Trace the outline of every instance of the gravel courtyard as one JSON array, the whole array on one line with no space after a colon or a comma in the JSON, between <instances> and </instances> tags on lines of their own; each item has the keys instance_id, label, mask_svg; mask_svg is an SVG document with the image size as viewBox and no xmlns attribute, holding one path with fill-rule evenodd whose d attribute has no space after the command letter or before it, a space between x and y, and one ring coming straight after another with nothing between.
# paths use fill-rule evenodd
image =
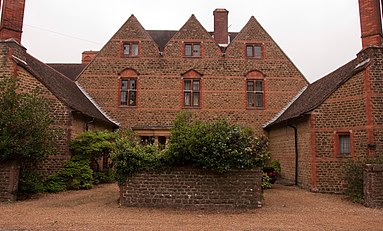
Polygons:
<instances>
[{"instance_id":1,"label":"gravel courtyard","mask_svg":"<svg viewBox=\"0 0 383 231\"><path fill-rule=\"evenodd\" d=\"M118 187L114 184L98 186L94 189L85 191L73 191L56 194L44 194L37 199L12 203L0 203L0 230L145 230L217 230L221 231L228 230L239 230L243 231L258 230L276 231L293 230L383 230L383 209L370 209L344 200L342 196L334 195L315 194L293 187L274 185L274 189L266 190L265 195L264 207L260 209L239 211L206 211L200 210L196 211L161 209L132 208L120 207L117 202L118 194Z\"/></svg>"}]
</instances>

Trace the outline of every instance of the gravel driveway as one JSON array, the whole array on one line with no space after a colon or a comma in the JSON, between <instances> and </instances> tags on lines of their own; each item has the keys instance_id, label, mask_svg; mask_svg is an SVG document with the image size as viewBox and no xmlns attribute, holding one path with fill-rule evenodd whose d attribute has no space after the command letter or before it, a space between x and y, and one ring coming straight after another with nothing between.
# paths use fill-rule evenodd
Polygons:
<instances>
[{"instance_id":1,"label":"gravel driveway","mask_svg":"<svg viewBox=\"0 0 383 231\"><path fill-rule=\"evenodd\" d=\"M145 230L217 230L221 231L228 230L242 231L259 230L266 230L270 231L279 230L357 230L383 230L383 210L367 208L344 200L342 196L336 195L315 194L293 187L274 185L272 189L266 191L264 207L260 209L241 211L206 211L200 210L196 211L161 209L131 208L119 207L117 203L118 193L118 187L113 184L99 186L89 191L73 191L56 194L44 194L38 199L20 202L0 204L0 230Z\"/></svg>"}]
</instances>

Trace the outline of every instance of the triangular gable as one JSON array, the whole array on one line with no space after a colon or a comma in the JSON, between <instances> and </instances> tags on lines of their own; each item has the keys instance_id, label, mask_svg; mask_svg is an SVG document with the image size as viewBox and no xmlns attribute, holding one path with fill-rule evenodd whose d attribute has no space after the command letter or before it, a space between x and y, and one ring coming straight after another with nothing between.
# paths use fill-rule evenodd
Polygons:
<instances>
[{"instance_id":1,"label":"triangular gable","mask_svg":"<svg viewBox=\"0 0 383 231\"><path fill-rule=\"evenodd\" d=\"M271 37L261 25L255 18L256 17L252 16L247 23L238 34L232 42L232 43L238 41L263 41L267 40L272 39Z\"/></svg>"},{"instance_id":2,"label":"triangular gable","mask_svg":"<svg viewBox=\"0 0 383 231\"><path fill-rule=\"evenodd\" d=\"M156 46L156 44L152 38L149 34L134 15L131 15L128 19L114 35L111 39L112 40L143 40L147 40L152 41Z\"/></svg>"},{"instance_id":3,"label":"triangular gable","mask_svg":"<svg viewBox=\"0 0 383 231\"><path fill-rule=\"evenodd\" d=\"M172 44L179 42L186 42L184 41L193 42L199 42L204 43L205 51L209 50L210 52L216 50L213 54L207 54L206 52L202 55L207 56L215 56L221 54L221 51L219 46L208 31L207 31L193 14L181 28L178 32L176 32L172 38L168 42L165 47L165 53L168 47ZM209 46L209 48L206 47ZM173 49L175 48L170 48Z\"/></svg>"},{"instance_id":4,"label":"triangular gable","mask_svg":"<svg viewBox=\"0 0 383 231\"><path fill-rule=\"evenodd\" d=\"M134 41L140 42L141 50L145 49L145 53L141 53L141 56L145 56L147 54L158 55L160 50L157 44L145 29L134 15L131 15L128 19L112 37L103 47L97 54L89 64L79 75L76 79L77 81L85 71L91 67L94 62L96 62L99 57L114 57L117 55L122 54L122 47L124 42L136 42Z\"/></svg>"},{"instance_id":5,"label":"triangular gable","mask_svg":"<svg viewBox=\"0 0 383 231\"><path fill-rule=\"evenodd\" d=\"M188 20L181 28L173 37L172 39L185 39L185 38L189 39L210 40L215 42L213 38L212 37L197 19L194 14L188 19Z\"/></svg>"}]
</instances>

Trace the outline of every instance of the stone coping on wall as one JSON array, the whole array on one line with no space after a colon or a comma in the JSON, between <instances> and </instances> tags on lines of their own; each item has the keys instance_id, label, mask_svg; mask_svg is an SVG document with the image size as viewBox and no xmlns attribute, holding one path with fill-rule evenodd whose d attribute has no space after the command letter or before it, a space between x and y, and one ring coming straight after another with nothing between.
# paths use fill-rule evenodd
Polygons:
<instances>
[{"instance_id":1,"label":"stone coping on wall","mask_svg":"<svg viewBox=\"0 0 383 231\"><path fill-rule=\"evenodd\" d=\"M262 207L262 191L261 187L262 179L262 171L259 169L230 171L224 174L220 174L207 170L192 168L175 168L177 169L168 170L161 172L147 172L135 174L127 179L126 184L120 187L120 201L121 205L132 207L149 207L172 208L195 208L199 209L234 208L244 208L249 209Z\"/></svg>"}]
</instances>

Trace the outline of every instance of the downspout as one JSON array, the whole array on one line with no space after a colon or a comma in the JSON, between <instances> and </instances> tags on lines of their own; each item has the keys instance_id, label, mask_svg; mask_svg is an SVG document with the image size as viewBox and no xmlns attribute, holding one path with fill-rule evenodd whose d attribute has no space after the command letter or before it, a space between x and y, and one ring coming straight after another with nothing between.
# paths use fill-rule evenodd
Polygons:
<instances>
[{"instance_id":1,"label":"downspout","mask_svg":"<svg viewBox=\"0 0 383 231\"><path fill-rule=\"evenodd\" d=\"M288 124L288 127L290 127L294 129L294 133L295 149L295 185L298 185L298 166L299 168L298 162L299 158L297 157L299 157L298 153L299 155L298 146L298 131L297 127L293 126Z\"/></svg>"}]
</instances>

